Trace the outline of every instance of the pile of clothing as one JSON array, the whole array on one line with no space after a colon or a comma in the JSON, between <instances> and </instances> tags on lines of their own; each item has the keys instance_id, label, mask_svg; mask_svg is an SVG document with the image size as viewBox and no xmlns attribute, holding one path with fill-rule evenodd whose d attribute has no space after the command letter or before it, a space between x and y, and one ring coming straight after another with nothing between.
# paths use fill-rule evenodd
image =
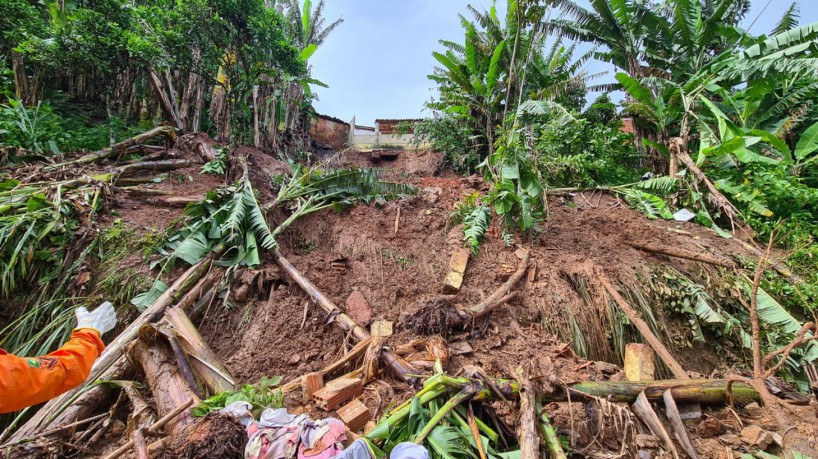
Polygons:
<instances>
[{"instance_id":1,"label":"pile of clothing","mask_svg":"<svg viewBox=\"0 0 818 459\"><path fill-rule=\"evenodd\" d=\"M314 421L304 414L296 415L290 414L283 408L276 409L270 408L265 409L257 421L251 412L252 406L249 402L237 401L224 408L220 412L235 418L244 426L248 437L248 442L245 448L245 459L377 459L375 454L367 441L361 438L344 447L347 442L347 428L343 422L334 418L330 418ZM408 442L397 445L392 451L389 459L429 459L428 451L421 446Z\"/></svg>"}]
</instances>

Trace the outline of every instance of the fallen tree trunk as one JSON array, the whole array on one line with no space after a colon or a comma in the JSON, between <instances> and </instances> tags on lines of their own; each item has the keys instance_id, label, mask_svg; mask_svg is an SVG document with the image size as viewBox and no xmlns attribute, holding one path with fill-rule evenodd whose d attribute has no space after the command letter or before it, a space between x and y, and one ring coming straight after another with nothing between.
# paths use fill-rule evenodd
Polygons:
<instances>
[{"instance_id":1,"label":"fallen tree trunk","mask_svg":"<svg viewBox=\"0 0 818 459\"><path fill-rule=\"evenodd\" d=\"M660 254L668 256L719 266L727 268L734 268L735 264L730 260L703 253L697 253L678 248L663 247L652 245L642 244L634 242L625 242L625 244L639 250L651 253Z\"/></svg>"},{"instance_id":2,"label":"fallen tree trunk","mask_svg":"<svg viewBox=\"0 0 818 459\"><path fill-rule=\"evenodd\" d=\"M677 379L687 379L688 375L681 365L674 358L661 341L653 333L648 325L628 303L621 296L604 273L598 269L598 276L603 286L607 292L614 300L629 320L639 331L645 340L652 348Z\"/></svg>"},{"instance_id":3,"label":"fallen tree trunk","mask_svg":"<svg viewBox=\"0 0 818 459\"><path fill-rule=\"evenodd\" d=\"M160 136L165 136L168 140L176 142L176 133L174 128L170 126L160 126L128 139L122 141L111 146L70 161L44 167L43 171L48 172L60 169L66 167L92 163L120 153L133 146L141 144L150 139Z\"/></svg>"},{"instance_id":4,"label":"fallen tree trunk","mask_svg":"<svg viewBox=\"0 0 818 459\"><path fill-rule=\"evenodd\" d=\"M361 327L350 317L344 313L309 280L300 273L279 251L275 249L274 254L276 261L290 276L326 313L331 315L334 322L343 330L349 332L356 341L360 341L370 338L369 333ZM382 356L392 370L394 375L403 381L412 383L417 379L410 376L415 370L406 362L388 350L384 350Z\"/></svg>"},{"instance_id":5,"label":"fallen tree trunk","mask_svg":"<svg viewBox=\"0 0 818 459\"><path fill-rule=\"evenodd\" d=\"M134 339L142 326L156 320L203 276L211 266L211 259L205 259L190 268L181 276L147 309L118 336L107 347L101 356L96 360L86 381L76 388L48 402L27 422L10 437L9 444L35 435L56 421L66 424L91 415L106 394L104 385L94 385L99 380L121 379L124 372L130 366L123 356L124 346Z\"/></svg>"}]
</instances>

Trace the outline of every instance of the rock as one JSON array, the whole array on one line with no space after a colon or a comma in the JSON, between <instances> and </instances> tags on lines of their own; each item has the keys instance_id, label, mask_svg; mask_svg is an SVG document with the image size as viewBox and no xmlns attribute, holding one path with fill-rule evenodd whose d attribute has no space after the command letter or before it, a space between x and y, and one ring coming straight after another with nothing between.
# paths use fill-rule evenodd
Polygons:
<instances>
[{"instance_id":1,"label":"rock","mask_svg":"<svg viewBox=\"0 0 818 459\"><path fill-rule=\"evenodd\" d=\"M351 293L347 299L345 305L346 313L359 325L363 327L368 326L372 319L373 313L371 307L361 292L356 290Z\"/></svg>"},{"instance_id":2,"label":"rock","mask_svg":"<svg viewBox=\"0 0 818 459\"><path fill-rule=\"evenodd\" d=\"M459 340L449 343L449 351L451 355L456 356L467 354L474 352L472 348L468 342L464 340Z\"/></svg>"},{"instance_id":3,"label":"rock","mask_svg":"<svg viewBox=\"0 0 818 459\"><path fill-rule=\"evenodd\" d=\"M726 431L725 425L715 417L709 416L700 422L696 428L697 433L700 437L705 438L710 438L718 436L722 434Z\"/></svg>"},{"instance_id":4,"label":"rock","mask_svg":"<svg viewBox=\"0 0 818 459\"><path fill-rule=\"evenodd\" d=\"M757 425L751 425L746 427L741 431L740 438L743 443L756 446L763 451L772 444L774 440L771 434Z\"/></svg>"},{"instance_id":5,"label":"rock","mask_svg":"<svg viewBox=\"0 0 818 459\"><path fill-rule=\"evenodd\" d=\"M758 418L762 416L762 410L760 406L757 402L751 402L744 407L744 411L746 412L749 417Z\"/></svg>"},{"instance_id":6,"label":"rock","mask_svg":"<svg viewBox=\"0 0 818 459\"><path fill-rule=\"evenodd\" d=\"M436 204L439 200L439 199L443 192L443 189L440 187L426 187L422 189L422 197L424 201L430 204Z\"/></svg>"},{"instance_id":7,"label":"rock","mask_svg":"<svg viewBox=\"0 0 818 459\"><path fill-rule=\"evenodd\" d=\"M289 365L295 365L299 363L301 359L301 356L297 354L296 354L292 356L288 362Z\"/></svg>"},{"instance_id":8,"label":"rock","mask_svg":"<svg viewBox=\"0 0 818 459\"><path fill-rule=\"evenodd\" d=\"M606 375L610 375L618 373L621 369L620 367L614 364L602 361L594 361L593 365L595 369Z\"/></svg>"},{"instance_id":9,"label":"rock","mask_svg":"<svg viewBox=\"0 0 818 459\"><path fill-rule=\"evenodd\" d=\"M648 451L640 449L637 454L638 459L650 459L653 457L652 456Z\"/></svg>"},{"instance_id":10,"label":"rock","mask_svg":"<svg viewBox=\"0 0 818 459\"><path fill-rule=\"evenodd\" d=\"M724 445L733 447L741 445L741 440L739 436L734 434L726 434L719 437L719 441Z\"/></svg>"},{"instance_id":11,"label":"rock","mask_svg":"<svg viewBox=\"0 0 818 459\"><path fill-rule=\"evenodd\" d=\"M635 442L638 448L643 449L658 449L660 446L660 442L659 438L649 434L636 434L635 438Z\"/></svg>"}]
</instances>

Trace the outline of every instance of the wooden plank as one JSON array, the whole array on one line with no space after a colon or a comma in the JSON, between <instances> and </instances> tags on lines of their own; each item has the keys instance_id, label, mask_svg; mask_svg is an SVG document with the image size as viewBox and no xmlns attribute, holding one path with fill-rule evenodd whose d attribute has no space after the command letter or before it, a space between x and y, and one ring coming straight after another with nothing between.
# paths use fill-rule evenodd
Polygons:
<instances>
[{"instance_id":1,"label":"wooden plank","mask_svg":"<svg viewBox=\"0 0 818 459\"><path fill-rule=\"evenodd\" d=\"M367 407L360 400L356 398L336 411L338 416L347 426L350 431L357 432L364 428L371 419L372 417L371 413Z\"/></svg>"}]
</instances>

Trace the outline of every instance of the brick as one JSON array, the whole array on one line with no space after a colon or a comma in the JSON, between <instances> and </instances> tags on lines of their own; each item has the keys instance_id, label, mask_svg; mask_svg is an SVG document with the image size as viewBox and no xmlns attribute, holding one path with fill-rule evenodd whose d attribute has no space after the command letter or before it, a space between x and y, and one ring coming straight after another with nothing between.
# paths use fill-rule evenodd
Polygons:
<instances>
[{"instance_id":1,"label":"brick","mask_svg":"<svg viewBox=\"0 0 818 459\"><path fill-rule=\"evenodd\" d=\"M307 403L313 399L313 394L324 387L323 375L319 372L313 372L307 374L302 377L302 394L304 402Z\"/></svg>"},{"instance_id":2,"label":"brick","mask_svg":"<svg viewBox=\"0 0 818 459\"><path fill-rule=\"evenodd\" d=\"M334 410L343 403L362 394L363 392L363 385L361 379L355 378L346 378L342 377L326 383L324 387L313 393L313 397L318 407L328 411Z\"/></svg>"},{"instance_id":3,"label":"brick","mask_svg":"<svg viewBox=\"0 0 818 459\"><path fill-rule=\"evenodd\" d=\"M352 401L337 410L336 412L338 416L347 426L350 431L355 432L359 431L365 427L372 417L368 408L359 399L353 399Z\"/></svg>"},{"instance_id":4,"label":"brick","mask_svg":"<svg viewBox=\"0 0 818 459\"><path fill-rule=\"evenodd\" d=\"M453 253L450 259L449 266L449 271L444 281L443 292L449 294L457 293L461 288L471 252L465 248L458 248Z\"/></svg>"}]
</instances>

